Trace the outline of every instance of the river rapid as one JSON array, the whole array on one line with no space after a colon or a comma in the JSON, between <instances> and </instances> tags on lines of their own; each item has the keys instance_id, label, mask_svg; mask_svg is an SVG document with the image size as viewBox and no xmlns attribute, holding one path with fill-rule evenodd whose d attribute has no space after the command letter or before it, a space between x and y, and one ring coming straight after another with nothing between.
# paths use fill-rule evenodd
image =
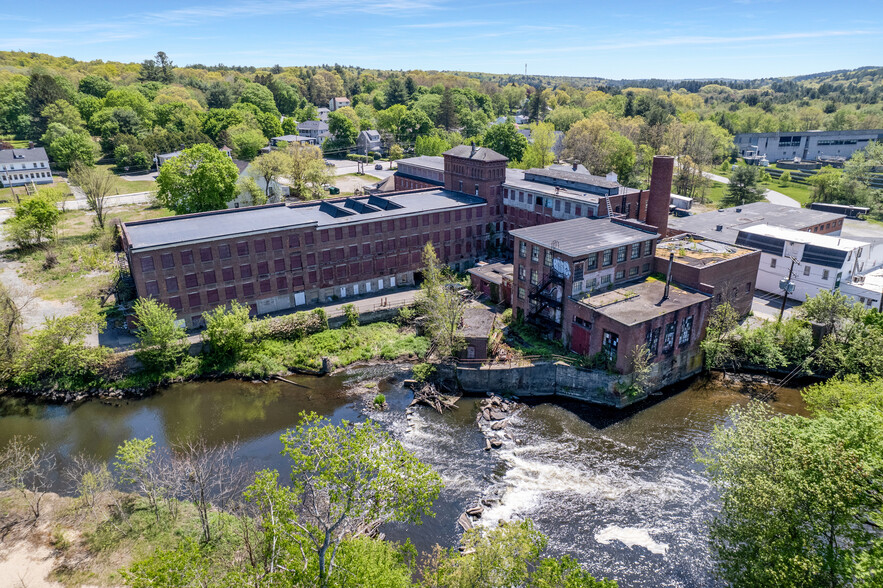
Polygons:
<instances>
[{"instance_id":1,"label":"river rapid","mask_svg":"<svg viewBox=\"0 0 883 588\"><path fill-rule=\"evenodd\" d=\"M250 469L277 468L284 479L287 463L280 453L279 435L297 423L300 411L314 411L335 421L375 419L421 459L435 467L445 481L445 489L434 507L436 515L419 526L388 525L383 529L391 540L410 538L421 551L430 551L433 545L455 546L461 534L456 517L483 497L495 499L478 524L528 517L549 537L550 552L575 556L592 574L618 579L620 586L675 587L718 586L709 561L705 524L715 513L717 499L694 460L694 449L707 443L715 426L726 426L728 408L747 403L749 398L738 390L716 382L695 381L683 389L624 410L588 406L573 402L530 402L517 405L507 423L508 437L500 449L485 451L485 435L476 424L480 399L463 397L457 410L441 415L426 407L406 411L412 395L401 383L410 374L408 365L379 365L321 378L293 377L294 383L253 384L236 380L179 384L143 400L114 402L88 401L75 405L46 405L0 396L0 446L14 435L31 435L58 455L59 472L73 455L83 453L111 462L117 446L128 438L152 436L160 446L201 436L213 444L239 440L239 457ZM779 412L806 414L798 390L781 389L771 403ZM389 409L378 413L367 408L377 391L386 395ZM68 490L60 478L55 490Z\"/></svg>"}]
</instances>

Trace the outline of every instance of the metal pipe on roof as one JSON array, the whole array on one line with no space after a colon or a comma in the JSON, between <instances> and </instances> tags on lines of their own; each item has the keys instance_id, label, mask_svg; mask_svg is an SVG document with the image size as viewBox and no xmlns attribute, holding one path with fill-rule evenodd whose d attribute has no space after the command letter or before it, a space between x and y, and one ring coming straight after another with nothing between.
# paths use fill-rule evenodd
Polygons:
<instances>
[{"instance_id":1,"label":"metal pipe on roof","mask_svg":"<svg viewBox=\"0 0 883 588\"><path fill-rule=\"evenodd\" d=\"M669 264L667 273L666 284L663 297L660 302L667 300L669 296L670 286L673 266L674 252L671 250L669 258Z\"/></svg>"}]
</instances>

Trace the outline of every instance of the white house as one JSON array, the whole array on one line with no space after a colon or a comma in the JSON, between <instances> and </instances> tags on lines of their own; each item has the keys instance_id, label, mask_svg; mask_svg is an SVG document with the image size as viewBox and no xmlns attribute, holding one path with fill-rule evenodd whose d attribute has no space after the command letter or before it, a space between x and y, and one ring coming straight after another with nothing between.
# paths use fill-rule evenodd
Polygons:
<instances>
[{"instance_id":1,"label":"white house","mask_svg":"<svg viewBox=\"0 0 883 588\"><path fill-rule=\"evenodd\" d=\"M267 194L267 184L266 180L254 171L251 164L242 160L233 159L239 171L239 178L250 177L254 178L259 188ZM268 203L275 203L283 201L289 194L289 187L281 184L275 180L271 180L268 198ZM236 197L227 204L227 208L241 208L255 205L250 194L243 189Z\"/></svg>"},{"instance_id":2,"label":"white house","mask_svg":"<svg viewBox=\"0 0 883 588\"><path fill-rule=\"evenodd\" d=\"M853 276L852 280L841 285L841 293L850 297L867 308L875 308L883 313L883 268L879 268L863 274Z\"/></svg>"},{"instance_id":3,"label":"white house","mask_svg":"<svg viewBox=\"0 0 883 588\"><path fill-rule=\"evenodd\" d=\"M351 105L351 101L345 97L335 97L330 99L329 103L329 107L330 111L336 111L337 109Z\"/></svg>"},{"instance_id":4,"label":"white house","mask_svg":"<svg viewBox=\"0 0 883 588\"><path fill-rule=\"evenodd\" d=\"M762 251L755 288L772 293L781 294L780 281L787 279L794 259L794 265L791 280L795 290L789 295L800 301L816 295L820 290L836 290L851 282L853 276L871 268L871 247L869 243L832 236L762 224L740 229L735 245L755 248Z\"/></svg>"},{"instance_id":5,"label":"white house","mask_svg":"<svg viewBox=\"0 0 883 588\"><path fill-rule=\"evenodd\" d=\"M327 122L328 118L328 116L331 111L329 108L322 107L318 107L318 112L319 120L323 122Z\"/></svg>"},{"instance_id":6,"label":"white house","mask_svg":"<svg viewBox=\"0 0 883 588\"><path fill-rule=\"evenodd\" d=\"M0 183L3 187L20 186L33 183L38 184L53 183L52 174L47 153L44 148L30 147L26 149L12 149L0 150Z\"/></svg>"},{"instance_id":7,"label":"white house","mask_svg":"<svg viewBox=\"0 0 883 588\"><path fill-rule=\"evenodd\" d=\"M319 145L327 138L330 136L329 128L327 123L319 121L305 121L298 124L297 128L299 136L315 140L313 144Z\"/></svg>"}]
</instances>

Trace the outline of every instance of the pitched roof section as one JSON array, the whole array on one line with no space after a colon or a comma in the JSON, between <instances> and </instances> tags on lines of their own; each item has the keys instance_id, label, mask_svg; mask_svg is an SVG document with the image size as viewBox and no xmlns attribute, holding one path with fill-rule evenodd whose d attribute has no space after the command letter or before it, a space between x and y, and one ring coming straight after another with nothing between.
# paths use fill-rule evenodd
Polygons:
<instances>
[{"instance_id":1,"label":"pitched roof section","mask_svg":"<svg viewBox=\"0 0 883 588\"><path fill-rule=\"evenodd\" d=\"M447 151L442 154L462 158L485 162L508 161L508 158L486 147L476 147L473 153L473 147L469 145L459 145Z\"/></svg>"},{"instance_id":2,"label":"pitched roof section","mask_svg":"<svg viewBox=\"0 0 883 588\"><path fill-rule=\"evenodd\" d=\"M44 148L40 147L25 149L10 149L0 150L0 163L6 164L19 163L28 163L33 162L48 161L47 153Z\"/></svg>"},{"instance_id":3,"label":"pitched roof section","mask_svg":"<svg viewBox=\"0 0 883 588\"><path fill-rule=\"evenodd\" d=\"M509 231L511 235L562 253L571 257L576 257L598 251L635 242L660 237L657 233L619 224L609 219L579 218Z\"/></svg>"}]
</instances>

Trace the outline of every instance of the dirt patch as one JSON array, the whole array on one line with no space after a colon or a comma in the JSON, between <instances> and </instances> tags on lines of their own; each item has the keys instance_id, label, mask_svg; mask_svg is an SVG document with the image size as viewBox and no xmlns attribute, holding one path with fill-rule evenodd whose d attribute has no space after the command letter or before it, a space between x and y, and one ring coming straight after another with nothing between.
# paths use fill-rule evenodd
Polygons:
<instances>
[{"instance_id":1,"label":"dirt patch","mask_svg":"<svg viewBox=\"0 0 883 588\"><path fill-rule=\"evenodd\" d=\"M351 175L344 176L337 176L335 179L335 185L340 189L341 193L353 193L356 189L375 184L380 180L378 178L368 175L361 176Z\"/></svg>"},{"instance_id":2,"label":"dirt patch","mask_svg":"<svg viewBox=\"0 0 883 588\"><path fill-rule=\"evenodd\" d=\"M19 271L23 268L23 264L9 260L0 254L0 281L13 295L17 302L22 308L24 328L27 331L33 330L41 326L45 318L54 316L59 317L72 315L78 313L78 308L75 303L68 301L59 301L43 299L35 296L36 286L19 276Z\"/></svg>"}]
</instances>

